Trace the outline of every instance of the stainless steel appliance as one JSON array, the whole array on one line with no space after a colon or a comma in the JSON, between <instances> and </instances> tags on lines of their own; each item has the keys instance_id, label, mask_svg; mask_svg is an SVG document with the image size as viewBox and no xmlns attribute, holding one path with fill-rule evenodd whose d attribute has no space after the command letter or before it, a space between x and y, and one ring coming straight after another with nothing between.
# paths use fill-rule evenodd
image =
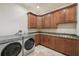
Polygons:
<instances>
[{"instance_id":1,"label":"stainless steel appliance","mask_svg":"<svg viewBox=\"0 0 79 59\"><path fill-rule=\"evenodd\" d=\"M30 36L32 37L24 37L23 42L23 52L24 54L23 55L25 56L34 51L35 47L35 45L34 36Z\"/></svg>"},{"instance_id":2,"label":"stainless steel appliance","mask_svg":"<svg viewBox=\"0 0 79 59\"><path fill-rule=\"evenodd\" d=\"M0 44L0 56L22 56L22 38L13 38L15 39L10 39L5 42L1 43Z\"/></svg>"}]
</instances>

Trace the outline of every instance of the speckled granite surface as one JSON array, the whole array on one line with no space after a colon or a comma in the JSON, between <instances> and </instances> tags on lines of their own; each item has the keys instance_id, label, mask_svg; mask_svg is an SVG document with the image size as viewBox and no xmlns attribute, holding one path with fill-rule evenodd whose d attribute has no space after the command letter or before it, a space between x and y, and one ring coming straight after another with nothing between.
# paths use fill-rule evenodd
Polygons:
<instances>
[{"instance_id":1,"label":"speckled granite surface","mask_svg":"<svg viewBox=\"0 0 79 59\"><path fill-rule=\"evenodd\" d=\"M26 56L65 56L65 55L60 53L53 50L40 45L39 44L36 48L35 46L35 50L31 53L28 55Z\"/></svg>"},{"instance_id":2,"label":"speckled granite surface","mask_svg":"<svg viewBox=\"0 0 79 59\"><path fill-rule=\"evenodd\" d=\"M61 33L57 33L45 32L29 32L29 34L40 34L53 36L66 38L75 39L79 40L79 36L75 35L76 34L71 34Z\"/></svg>"}]
</instances>

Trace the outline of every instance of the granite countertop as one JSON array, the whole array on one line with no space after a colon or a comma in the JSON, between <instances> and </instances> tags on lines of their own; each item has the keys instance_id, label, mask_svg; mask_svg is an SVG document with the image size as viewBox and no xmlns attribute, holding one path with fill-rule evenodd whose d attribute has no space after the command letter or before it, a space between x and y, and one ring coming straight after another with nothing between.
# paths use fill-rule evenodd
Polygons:
<instances>
[{"instance_id":1,"label":"granite countertop","mask_svg":"<svg viewBox=\"0 0 79 59\"><path fill-rule=\"evenodd\" d=\"M20 39L22 39L22 37L26 37L27 38L31 36L34 36L38 34L48 35L53 36L66 38L75 39L79 40L79 36L78 36L74 34L70 34L58 33L45 32L28 32L30 33L19 35L15 35L17 34L12 35L2 36L0 36L0 43L7 42L7 41L11 41L13 39L14 40L15 38L15 40L19 38Z\"/></svg>"},{"instance_id":2,"label":"granite countertop","mask_svg":"<svg viewBox=\"0 0 79 59\"><path fill-rule=\"evenodd\" d=\"M79 36L75 35L76 34L71 34L61 33L57 33L45 32L29 32L29 34L36 34L34 33L39 34L48 35L53 36L66 38L75 39L79 40Z\"/></svg>"}]
</instances>

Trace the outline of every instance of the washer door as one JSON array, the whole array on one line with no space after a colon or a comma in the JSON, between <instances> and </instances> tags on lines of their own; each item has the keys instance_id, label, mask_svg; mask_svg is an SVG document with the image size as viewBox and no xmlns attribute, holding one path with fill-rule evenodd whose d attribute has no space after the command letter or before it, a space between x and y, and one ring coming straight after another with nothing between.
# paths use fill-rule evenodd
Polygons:
<instances>
[{"instance_id":1,"label":"washer door","mask_svg":"<svg viewBox=\"0 0 79 59\"><path fill-rule=\"evenodd\" d=\"M34 40L35 39L31 38L26 41L25 42L24 46L26 50L28 50L32 49L35 44Z\"/></svg>"},{"instance_id":2,"label":"washer door","mask_svg":"<svg viewBox=\"0 0 79 59\"><path fill-rule=\"evenodd\" d=\"M18 42L13 42L15 43L11 43L6 46L3 50L1 54L1 56L17 56L21 51L22 47L20 43Z\"/></svg>"}]
</instances>

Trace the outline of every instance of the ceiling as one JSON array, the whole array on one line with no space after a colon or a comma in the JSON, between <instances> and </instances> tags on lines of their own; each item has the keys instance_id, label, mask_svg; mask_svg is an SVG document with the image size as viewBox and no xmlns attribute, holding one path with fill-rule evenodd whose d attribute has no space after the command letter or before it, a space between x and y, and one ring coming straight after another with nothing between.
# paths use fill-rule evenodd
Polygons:
<instances>
[{"instance_id":1,"label":"ceiling","mask_svg":"<svg viewBox=\"0 0 79 59\"><path fill-rule=\"evenodd\" d=\"M41 15L52 11L56 9L61 8L72 4L74 3L21 3L20 5L25 8L29 11L34 13L38 15ZM37 8L38 5L40 8Z\"/></svg>"}]
</instances>

